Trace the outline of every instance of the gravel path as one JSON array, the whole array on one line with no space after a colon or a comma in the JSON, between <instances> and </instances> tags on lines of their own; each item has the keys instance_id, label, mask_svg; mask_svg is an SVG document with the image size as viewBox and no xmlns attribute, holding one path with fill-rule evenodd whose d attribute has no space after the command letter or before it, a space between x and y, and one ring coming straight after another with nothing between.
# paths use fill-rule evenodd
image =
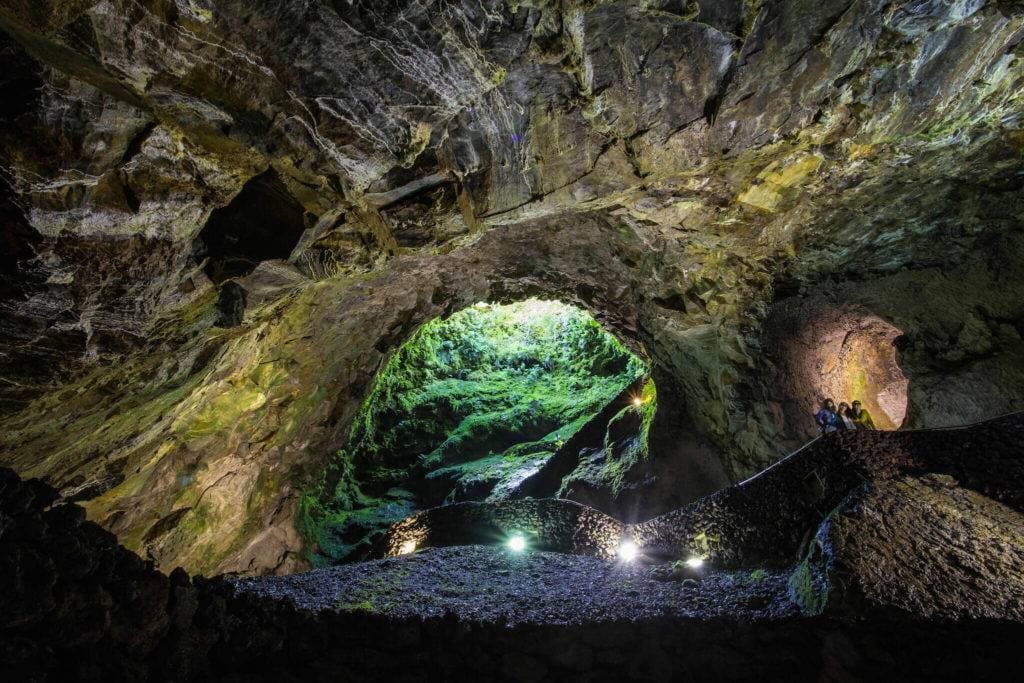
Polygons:
<instances>
[{"instance_id":1,"label":"gravel path","mask_svg":"<svg viewBox=\"0 0 1024 683\"><path fill-rule=\"evenodd\" d=\"M313 611L332 609L369 611L398 617L455 615L463 620L561 624L642 619L664 616L698 619L723 618L748 621L798 615L800 610L788 599L787 571L769 570L730 572L707 570L699 583L659 579L668 567L611 561L585 556L535 551L514 554L499 546L462 546L425 549L412 555L334 567L283 577L244 578L235 581L236 590L293 601L298 608Z\"/></svg>"}]
</instances>

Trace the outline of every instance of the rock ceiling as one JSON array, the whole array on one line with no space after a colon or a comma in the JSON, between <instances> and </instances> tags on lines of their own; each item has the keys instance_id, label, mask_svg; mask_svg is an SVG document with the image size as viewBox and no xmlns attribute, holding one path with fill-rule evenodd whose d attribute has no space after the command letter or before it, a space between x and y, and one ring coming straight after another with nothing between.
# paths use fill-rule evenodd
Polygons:
<instances>
[{"instance_id":1,"label":"rock ceiling","mask_svg":"<svg viewBox=\"0 0 1024 683\"><path fill-rule=\"evenodd\" d=\"M661 452L643 478L666 505L702 495L761 468L809 435L803 415L816 398L802 350L822 324L831 336L878 317L899 332L900 365L909 382L907 425L936 427L993 415L1024 406L1024 237L1021 233L1024 8L1009 0L577 0L364 2L360 0L74 0L0 0L2 215L0 286L0 460L27 475L44 476L129 546L169 568L181 564L194 571L285 572L302 564L294 517L300 493L338 446L382 359L424 322L480 301L546 296L586 306L613 333L651 361L661 404L654 433Z\"/></svg>"}]
</instances>

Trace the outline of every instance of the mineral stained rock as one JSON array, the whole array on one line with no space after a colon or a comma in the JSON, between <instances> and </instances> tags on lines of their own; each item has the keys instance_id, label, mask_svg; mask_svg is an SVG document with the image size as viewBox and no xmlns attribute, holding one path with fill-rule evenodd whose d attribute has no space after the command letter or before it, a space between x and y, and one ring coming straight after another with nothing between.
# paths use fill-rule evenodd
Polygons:
<instances>
[{"instance_id":1,"label":"mineral stained rock","mask_svg":"<svg viewBox=\"0 0 1024 683\"><path fill-rule=\"evenodd\" d=\"M649 501L640 517L666 512L754 474L813 435L806 414L826 391L858 392L895 427L954 426L1024 408L1024 261L1021 106L1024 9L1011 1L735 0L561 2L152 0L0 1L0 454L0 463L48 482L127 546L164 568L206 573L288 573L305 566L305 546L295 522L302 493L317 483L341 446L380 366L423 324L481 301L506 303L539 296L581 306L649 364L659 400L643 458L625 435L602 426L596 451L573 462L566 491L621 514L636 500ZM818 368L815 354L823 339L842 351L842 364Z\"/></svg>"}]
</instances>

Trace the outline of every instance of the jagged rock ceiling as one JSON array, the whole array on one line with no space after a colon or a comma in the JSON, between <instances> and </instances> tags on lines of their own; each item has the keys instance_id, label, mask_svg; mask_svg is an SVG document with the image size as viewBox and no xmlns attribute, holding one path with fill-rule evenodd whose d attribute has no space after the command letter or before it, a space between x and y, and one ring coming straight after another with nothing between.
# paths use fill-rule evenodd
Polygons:
<instances>
[{"instance_id":1,"label":"jagged rock ceiling","mask_svg":"<svg viewBox=\"0 0 1024 683\"><path fill-rule=\"evenodd\" d=\"M646 495L668 506L706 494L763 466L808 436L802 388L784 369L801 366L800 346L836 308L853 327L874 316L897 329L900 368L909 380L907 425L936 427L1021 408L1024 373L1024 239L1020 230L1024 11L1018 2L989 0L671 0L475 2L121 0L0 1L2 216L0 355L0 460L26 474L44 476L136 551L194 571L285 572L302 565L294 518L298 495L340 443L382 359L425 321L483 300L509 301L540 295L582 305L651 363L660 398ZM212 257L246 267L225 272ZM272 220L286 233L267 237Z\"/></svg>"}]
</instances>

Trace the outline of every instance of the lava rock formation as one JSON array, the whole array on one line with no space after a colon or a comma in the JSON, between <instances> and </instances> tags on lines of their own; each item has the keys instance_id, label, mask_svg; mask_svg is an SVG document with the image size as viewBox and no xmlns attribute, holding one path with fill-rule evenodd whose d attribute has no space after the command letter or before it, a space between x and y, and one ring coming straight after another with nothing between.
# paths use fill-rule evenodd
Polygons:
<instances>
[{"instance_id":1,"label":"lava rock formation","mask_svg":"<svg viewBox=\"0 0 1024 683\"><path fill-rule=\"evenodd\" d=\"M1013 596L988 594L998 582L1017 585L1020 446L1003 423L964 442L937 430L990 421L1024 409L1024 5L1010 0L0 0L0 463L26 482L9 484L2 534L19 548L52 527L81 539L17 560L16 600L54 635L95 617L132 678L166 667L177 678L278 670L268 662L287 647L326 649L333 635L291 643L265 614L281 612L282 624L334 619L379 635L395 624L385 615L313 616L187 581L185 575L264 578L391 551L386 544L435 515L492 524L496 510L535 510L537 520L585 517L602 529L628 529L669 560L696 551L733 571L764 571L799 588L785 608L822 624L854 614L913 614L942 644L1020 623ZM519 305L533 298L583 309L643 371L623 373L592 401L595 384L565 383L585 401L520 402L502 439L446 440L494 405L465 393L413 397L419 381L469 381L470 369L445 362L445 378L402 368L412 392L388 394L389 369L421 335L476 305ZM879 673L887 637L909 649L900 667L925 651L882 617L858 663L844 658L848 631L814 630L808 650L827 653L788 671ZM818 436L812 415L825 397L862 400L886 434ZM733 675L712 629L695 641L711 648L678 669L653 652L653 671ZM46 660L41 629L4 645L24 672ZM263 660L254 641L224 648L222 661L198 645L241 638L250 617L268 637ZM79 571L93 583L64 594L77 607L32 599ZM445 432L440 443L398 438L406 413ZM521 676L586 671L532 652ZM407 631L425 649L459 628L442 620ZM484 627L479 636L511 646L540 626ZM597 653L612 636L637 644L625 627L610 626L588 648ZM81 646L82 676L113 672ZM600 378L609 366L573 359L574 375ZM548 358L519 358L515 372L556 366ZM600 556L608 544L583 539L570 548ZM244 603L233 633L217 621ZM372 443L358 440L367 423L384 435ZM895 563L901 555L921 559L914 571ZM736 625L748 645L760 627ZM552 404L573 407L547 422ZM210 631L195 628L209 609Z\"/></svg>"}]
</instances>

